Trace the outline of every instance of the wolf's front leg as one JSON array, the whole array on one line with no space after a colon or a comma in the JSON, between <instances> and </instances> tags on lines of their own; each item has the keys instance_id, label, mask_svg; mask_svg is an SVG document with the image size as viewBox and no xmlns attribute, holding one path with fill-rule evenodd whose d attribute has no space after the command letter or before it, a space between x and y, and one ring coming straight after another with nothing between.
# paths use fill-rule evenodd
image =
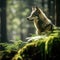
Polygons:
<instances>
[{"instance_id":1,"label":"wolf's front leg","mask_svg":"<svg viewBox=\"0 0 60 60\"><path fill-rule=\"evenodd\" d=\"M41 33L41 31L37 30L36 31L36 35L40 35Z\"/></svg>"}]
</instances>

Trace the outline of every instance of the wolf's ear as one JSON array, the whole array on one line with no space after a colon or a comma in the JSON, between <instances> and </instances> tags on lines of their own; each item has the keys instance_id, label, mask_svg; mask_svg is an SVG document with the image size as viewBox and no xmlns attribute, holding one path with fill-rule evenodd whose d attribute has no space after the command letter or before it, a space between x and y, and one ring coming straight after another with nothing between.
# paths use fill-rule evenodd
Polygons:
<instances>
[{"instance_id":1,"label":"wolf's ear","mask_svg":"<svg viewBox=\"0 0 60 60\"><path fill-rule=\"evenodd\" d=\"M41 11L39 9L36 5L36 9L39 13Z\"/></svg>"},{"instance_id":2,"label":"wolf's ear","mask_svg":"<svg viewBox=\"0 0 60 60\"><path fill-rule=\"evenodd\" d=\"M36 5L36 9L38 10L39 9Z\"/></svg>"}]
</instances>

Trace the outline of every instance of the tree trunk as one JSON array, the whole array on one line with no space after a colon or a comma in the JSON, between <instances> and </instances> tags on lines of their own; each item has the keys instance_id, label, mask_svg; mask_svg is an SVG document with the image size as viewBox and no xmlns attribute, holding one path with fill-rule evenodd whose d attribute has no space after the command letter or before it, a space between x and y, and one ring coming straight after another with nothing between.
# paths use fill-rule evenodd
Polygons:
<instances>
[{"instance_id":1,"label":"tree trunk","mask_svg":"<svg viewBox=\"0 0 60 60\"><path fill-rule=\"evenodd\" d=\"M42 5L44 11L44 8L45 0L42 0Z\"/></svg>"},{"instance_id":2,"label":"tree trunk","mask_svg":"<svg viewBox=\"0 0 60 60\"><path fill-rule=\"evenodd\" d=\"M60 0L56 0L55 3L56 1L56 26L60 26Z\"/></svg>"},{"instance_id":3,"label":"tree trunk","mask_svg":"<svg viewBox=\"0 0 60 60\"><path fill-rule=\"evenodd\" d=\"M55 0L48 0L48 14L50 19L51 19L54 24L55 24Z\"/></svg>"},{"instance_id":4,"label":"tree trunk","mask_svg":"<svg viewBox=\"0 0 60 60\"><path fill-rule=\"evenodd\" d=\"M0 8L1 6L1 13L0 11L1 15L1 42L7 42L7 34L6 21L6 0L1 0L0 4L1 4Z\"/></svg>"}]
</instances>

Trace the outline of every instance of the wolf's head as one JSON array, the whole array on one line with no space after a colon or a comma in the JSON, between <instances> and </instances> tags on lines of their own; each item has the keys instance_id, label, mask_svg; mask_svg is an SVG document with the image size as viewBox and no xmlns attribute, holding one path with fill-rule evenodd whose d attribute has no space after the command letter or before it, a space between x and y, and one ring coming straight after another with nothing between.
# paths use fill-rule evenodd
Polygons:
<instances>
[{"instance_id":1,"label":"wolf's head","mask_svg":"<svg viewBox=\"0 0 60 60\"><path fill-rule=\"evenodd\" d=\"M27 20L32 21L36 20L40 20L44 22L45 23L50 23L51 22L44 13L40 8L36 7L32 7L32 11L29 17L27 17ZM47 19L48 19L48 20L47 21Z\"/></svg>"},{"instance_id":2,"label":"wolf's head","mask_svg":"<svg viewBox=\"0 0 60 60\"><path fill-rule=\"evenodd\" d=\"M37 6L36 8L32 7L32 11L29 17L27 17L27 20L32 21L38 18L40 12Z\"/></svg>"}]
</instances>

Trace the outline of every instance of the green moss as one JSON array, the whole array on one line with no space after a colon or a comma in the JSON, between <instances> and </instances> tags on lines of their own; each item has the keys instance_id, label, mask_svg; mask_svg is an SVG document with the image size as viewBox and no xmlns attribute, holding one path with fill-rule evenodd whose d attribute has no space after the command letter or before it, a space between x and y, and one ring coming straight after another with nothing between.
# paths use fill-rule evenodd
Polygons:
<instances>
[{"instance_id":1,"label":"green moss","mask_svg":"<svg viewBox=\"0 0 60 60\"><path fill-rule=\"evenodd\" d=\"M59 32L57 35L52 38L54 39L50 39L47 44L47 50L49 59L54 59L54 60L58 58L59 58L60 55L60 39ZM59 59L59 60L60 60L60 59Z\"/></svg>"},{"instance_id":2,"label":"green moss","mask_svg":"<svg viewBox=\"0 0 60 60\"><path fill-rule=\"evenodd\" d=\"M17 60L19 56L20 57L22 57L20 58L24 60L31 59L31 60L34 59L32 60L37 59L35 57L38 53L38 57L39 55L42 60L43 58L42 57L44 56L44 52L45 50L41 48L44 48L45 46L45 42L43 41L39 42L41 41L37 41L35 42L31 42L33 43L25 44L27 45L23 47L23 48L19 50L17 55L15 57L18 55Z\"/></svg>"},{"instance_id":3,"label":"green moss","mask_svg":"<svg viewBox=\"0 0 60 60\"><path fill-rule=\"evenodd\" d=\"M28 43L21 49L18 51L18 53L15 55L15 57L13 58L13 60L16 59L16 60L19 60L20 59L20 60L36 60L37 59L38 60L38 59L45 60L45 59L54 59L54 56L55 56L55 58L58 58L56 57L58 55L58 53L60 53L59 46L60 46L60 31L59 30L55 30L50 35L46 36L46 38L40 39L36 41L34 41L30 43ZM56 53L56 56L55 56ZM59 52L57 53L57 52Z\"/></svg>"},{"instance_id":4,"label":"green moss","mask_svg":"<svg viewBox=\"0 0 60 60\"><path fill-rule=\"evenodd\" d=\"M12 60L51 60L52 59L52 60L55 60L56 58L59 58L60 55L60 30L59 29L55 29L52 33L48 33L48 35L46 37L43 37L42 39L34 40L32 42L29 42L25 44L24 47L20 47L19 51L17 52L15 51L4 52L5 54L3 56L4 59L12 59ZM22 45L18 42L19 44L17 44L15 43L15 45L14 46L18 46L20 44L20 46ZM4 45L5 47L7 47L7 45ZM14 48L16 48L14 47L13 49L15 50ZM8 55L8 58L7 58ZM12 55L14 55L12 56ZM13 57L13 56L15 56ZM18 47L17 47L18 48ZM10 49L9 50L10 50ZM14 53L14 54L13 53ZM60 59L59 60L60 60Z\"/></svg>"}]
</instances>

